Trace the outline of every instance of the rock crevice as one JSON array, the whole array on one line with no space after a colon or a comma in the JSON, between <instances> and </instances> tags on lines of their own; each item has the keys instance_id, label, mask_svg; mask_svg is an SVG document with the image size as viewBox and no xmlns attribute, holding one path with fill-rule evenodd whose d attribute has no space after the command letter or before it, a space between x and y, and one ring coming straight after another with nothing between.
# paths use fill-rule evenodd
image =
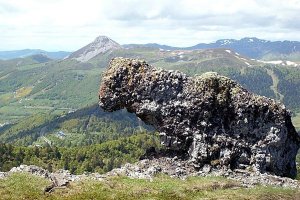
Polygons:
<instances>
[{"instance_id":1,"label":"rock crevice","mask_svg":"<svg viewBox=\"0 0 300 200\"><path fill-rule=\"evenodd\" d=\"M296 177L296 171L295 159L299 146L300 138L291 121L290 113L283 104L277 103L271 99L253 94L234 81L228 78L213 72L205 73L200 76L190 77L180 72L157 69L140 60L121 58L116 58L111 61L107 70L103 75L99 92L100 106L109 112L125 108L130 112L134 113L145 122L154 126L160 133L162 143L168 148L182 153L195 167L200 169L208 165L216 169L244 169L261 173L268 172L281 176Z\"/></svg>"}]
</instances>

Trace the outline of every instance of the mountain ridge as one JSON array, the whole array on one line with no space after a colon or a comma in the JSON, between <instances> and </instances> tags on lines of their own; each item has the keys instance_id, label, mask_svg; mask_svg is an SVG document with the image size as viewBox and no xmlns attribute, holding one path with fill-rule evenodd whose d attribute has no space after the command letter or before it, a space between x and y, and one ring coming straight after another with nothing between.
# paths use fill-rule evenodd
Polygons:
<instances>
[{"instance_id":1,"label":"mountain ridge","mask_svg":"<svg viewBox=\"0 0 300 200\"><path fill-rule=\"evenodd\" d=\"M262 59L267 57L282 56L287 56L287 55L300 52L300 41L290 41L286 40L282 41L273 41L261 39L254 37L246 37L239 40L233 39L221 39L214 42L208 43L199 43L193 46L187 47L175 47L167 45L163 45L155 43L141 44L124 44L123 47L128 48L141 47L145 47L158 48L166 50L196 50L201 49L222 48L226 48L231 49L235 51L240 54L247 56L254 59ZM299 58L296 59L300 60L300 56Z\"/></svg>"},{"instance_id":2,"label":"mountain ridge","mask_svg":"<svg viewBox=\"0 0 300 200\"><path fill-rule=\"evenodd\" d=\"M8 60L18 58L24 58L30 56L41 54L46 56L52 59L62 59L69 55L70 53L71 52L63 51L47 51L40 49L24 49L20 50L2 51L0 51L0 60Z\"/></svg>"},{"instance_id":3,"label":"mountain ridge","mask_svg":"<svg viewBox=\"0 0 300 200\"><path fill-rule=\"evenodd\" d=\"M260 59L268 61L281 60L287 61L287 60L300 62L300 41L291 41L287 40L281 41L273 41L251 37L246 37L239 39L220 39L210 43L199 43L195 45L187 47L178 47L157 43L135 44L125 44L121 45L107 36L98 36L94 41L79 49L73 52L62 51L50 52L39 49L28 49L9 51L0 51L0 60L6 60L16 58L22 58L37 54L42 54L52 59L58 59L71 58L82 62L86 62L98 55L111 51L124 48L126 49L139 48L152 48L164 50L193 50L206 49L223 48L230 49L238 53L253 59Z\"/></svg>"}]
</instances>

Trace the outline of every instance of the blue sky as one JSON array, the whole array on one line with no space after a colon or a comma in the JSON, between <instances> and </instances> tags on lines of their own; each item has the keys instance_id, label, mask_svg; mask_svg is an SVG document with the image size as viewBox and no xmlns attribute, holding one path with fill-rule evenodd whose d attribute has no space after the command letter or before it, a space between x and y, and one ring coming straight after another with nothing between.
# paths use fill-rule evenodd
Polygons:
<instances>
[{"instance_id":1,"label":"blue sky","mask_svg":"<svg viewBox=\"0 0 300 200\"><path fill-rule=\"evenodd\" d=\"M80 0L0 0L0 50L11 50L29 48L37 48L54 51L59 50L73 51L78 49L90 42L100 35L106 35L121 44L134 43L158 43L176 46L190 46L202 42L210 42L220 39L239 39L245 37L256 37L269 40L293 40L300 41L300 0L181 0Z\"/></svg>"}]
</instances>

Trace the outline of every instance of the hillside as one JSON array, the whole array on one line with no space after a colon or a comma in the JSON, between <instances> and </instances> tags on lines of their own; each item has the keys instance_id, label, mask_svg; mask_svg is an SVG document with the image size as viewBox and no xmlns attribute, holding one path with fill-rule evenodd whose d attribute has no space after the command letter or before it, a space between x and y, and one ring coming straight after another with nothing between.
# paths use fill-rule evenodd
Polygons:
<instances>
[{"instance_id":1,"label":"hillside","mask_svg":"<svg viewBox=\"0 0 300 200\"><path fill-rule=\"evenodd\" d=\"M1 178L1 172L6 171L4 172L10 171L13 167L17 167L22 164L39 166L50 171L50 172L62 169L69 170L73 174L81 174L85 172L90 172L105 173L126 163L130 162L132 163L138 161L141 156L145 154L146 150L151 147L160 148L159 140L157 135L145 132L137 132L133 134L123 134L119 131L119 135L115 134L112 136L108 136L105 141L105 134L101 140L101 135L98 135L98 140L96 144L91 142L85 144L80 142L78 139L71 142L78 142L77 146L68 145L64 145L64 147L57 147L55 143L51 144L47 144L43 146L39 145L24 147L26 146L19 146L8 144L0 144L0 180ZM97 138L89 138L89 142ZM111 133L108 130L107 133Z\"/></svg>"},{"instance_id":2,"label":"hillside","mask_svg":"<svg viewBox=\"0 0 300 200\"><path fill-rule=\"evenodd\" d=\"M27 118L23 124L25 125L27 120L32 119L28 116L40 115L51 116L60 116L66 113L95 104L98 100L97 94L99 86L99 81L102 72L106 67L111 59L118 56L134 58L142 58L154 66L169 69L178 70L192 76L209 71L214 71L236 80L249 90L255 93L280 100L281 100L295 113L299 112L300 108L299 100L300 92L300 71L298 67L265 63L254 60L228 49L186 50L164 50L155 48L141 47L128 48L130 49L119 48L99 53L86 62L81 62L71 58L58 61L54 60L47 60L47 58L42 56L34 56L4 61L0 61L0 127L6 124L13 124L22 119ZM5 133L1 130L0 138L8 138ZM295 118L296 126L298 123L298 117ZM103 38L109 42L113 40ZM101 37L94 41L100 41Z\"/></svg>"},{"instance_id":3,"label":"hillside","mask_svg":"<svg viewBox=\"0 0 300 200\"><path fill-rule=\"evenodd\" d=\"M132 163L137 161L152 147L164 153L164 149L160 146L158 134L154 132L153 127L147 126L133 114L123 110L112 113L105 112L98 107L98 91L102 73L106 68L111 59L118 56L144 59L153 66L171 70L179 70L191 76L209 71L214 71L238 81L243 86L252 92L282 101L295 113L300 113L300 105L298 100L300 95L300 72L299 67L280 63L268 63L245 56L229 48L225 48L194 50L168 50L155 47L136 46L128 48L111 48L112 40L103 38L110 44L105 46L100 37L68 58L61 60L53 60L43 55L37 55L9 60L0 60L0 171L8 171L13 167L23 164L40 166L50 171L65 169L75 174L105 173L128 162ZM103 182L86 179L70 183L68 187L59 189L50 194L44 194L43 190L50 183L38 177L26 174L15 174L0 181L0 194L3 199L33 198L38 199L67 199L98 198L147 199L151 198L178 199L210 198L219 199L229 198L234 199L267 199L271 198L296 199L299 195L299 190L273 187L257 186L250 188L245 188L241 183L219 177L196 177L185 180L173 179L160 174L151 181L132 179L122 177L112 178ZM294 124L300 129L300 114L294 118ZM24 186L31 190L23 190Z\"/></svg>"},{"instance_id":4,"label":"hillside","mask_svg":"<svg viewBox=\"0 0 300 200\"><path fill-rule=\"evenodd\" d=\"M129 113L124 110L114 113L108 113L101 110L97 105L92 105L94 106L87 107L61 115L57 115L52 113L42 114L37 114L26 118L15 124L6 125L0 128L0 140L10 143L26 146L32 145L43 146L47 145L62 146L82 146L101 143L110 140L125 136L129 136L142 131L149 130L154 130L149 126L147 126L134 115Z\"/></svg>"}]
</instances>

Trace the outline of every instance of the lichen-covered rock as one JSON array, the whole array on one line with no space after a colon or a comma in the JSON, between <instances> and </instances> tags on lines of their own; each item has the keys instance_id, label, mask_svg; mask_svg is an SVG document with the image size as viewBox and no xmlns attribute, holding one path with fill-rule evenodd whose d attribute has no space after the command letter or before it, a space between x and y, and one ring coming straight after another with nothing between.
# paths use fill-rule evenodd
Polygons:
<instances>
[{"instance_id":1,"label":"lichen-covered rock","mask_svg":"<svg viewBox=\"0 0 300 200\"><path fill-rule=\"evenodd\" d=\"M270 172L280 176L295 177L296 173L295 157L299 148L300 138L292 124L290 114L283 104L277 103L271 99L250 93L236 82L228 78L212 72L194 77L189 77L180 72L157 69L149 65L145 61L122 58L114 58L103 76L99 92L100 106L106 110L111 111L126 108L129 112L133 112L145 122L152 125L160 132L162 143L167 147L184 155L198 168L208 170L208 165L216 169L245 169L262 172Z\"/></svg>"},{"instance_id":2,"label":"lichen-covered rock","mask_svg":"<svg viewBox=\"0 0 300 200\"><path fill-rule=\"evenodd\" d=\"M203 177L210 176L225 177L234 181L235 184L234 187L253 187L258 185L294 188L300 188L300 181L289 178L272 175L268 173L251 172L246 170L238 169L233 170L229 169L218 169L212 168L210 164L205 164L201 170L197 171L186 161L176 157L176 156L172 158L167 156L141 160L136 163L132 164L127 163L120 168L116 168L109 172L104 175L107 178L115 176L126 176L131 178L152 180L157 174L165 174L173 178L179 178L184 180L189 177L199 176Z\"/></svg>"}]
</instances>

